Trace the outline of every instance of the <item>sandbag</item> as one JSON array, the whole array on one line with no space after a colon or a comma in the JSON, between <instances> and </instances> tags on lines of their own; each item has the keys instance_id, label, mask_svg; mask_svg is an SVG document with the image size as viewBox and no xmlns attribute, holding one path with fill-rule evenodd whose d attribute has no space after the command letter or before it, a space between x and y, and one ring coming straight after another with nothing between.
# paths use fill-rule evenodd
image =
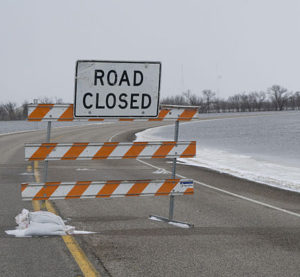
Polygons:
<instances>
[{"instance_id":1,"label":"sandbag","mask_svg":"<svg viewBox=\"0 0 300 277\"><path fill-rule=\"evenodd\" d=\"M46 223L51 223L63 226L65 226L65 225L61 217L54 214L50 212L46 211L38 211L34 212L29 212L29 222Z\"/></svg>"},{"instance_id":2,"label":"sandbag","mask_svg":"<svg viewBox=\"0 0 300 277\"><path fill-rule=\"evenodd\" d=\"M42 236L61 235L66 235L65 228L65 227L66 226L53 223L44 223L30 222L30 224L26 230L25 228L24 236Z\"/></svg>"},{"instance_id":3,"label":"sandbag","mask_svg":"<svg viewBox=\"0 0 300 277\"><path fill-rule=\"evenodd\" d=\"M65 225L61 217L50 212L46 211L42 211L30 212L23 208L22 212L15 217L15 220L17 224L16 230L10 230L4 231L9 235L14 235L17 237L48 236L57 235L61 236L69 234L73 234L76 228L72 226Z\"/></svg>"}]
</instances>

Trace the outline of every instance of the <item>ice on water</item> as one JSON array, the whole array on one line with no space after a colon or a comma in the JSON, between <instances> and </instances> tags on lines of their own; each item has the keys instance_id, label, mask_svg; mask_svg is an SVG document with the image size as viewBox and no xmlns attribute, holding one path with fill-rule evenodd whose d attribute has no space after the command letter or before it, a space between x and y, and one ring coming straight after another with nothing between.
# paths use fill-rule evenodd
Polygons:
<instances>
[{"instance_id":1,"label":"ice on water","mask_svg":"<svg viewBox=\"0 0 300 277\"><path fill-rule=\"evenodd\" d=\"M296 112L286 112L255 114L255 116L226 119L212 119L195 122L184 123L180 123L179 136L179 140L197 140L197 154L195 158L187 159L179 159L179 161L196 166L209 168L221 172L233 175L242 178L288 190L300 192L300 146L299 142L300 132L300 111ZM136 141L163 140L173 140L173 125L152 128L142 132L138 133Z\"/></svg>"}]
</instances>

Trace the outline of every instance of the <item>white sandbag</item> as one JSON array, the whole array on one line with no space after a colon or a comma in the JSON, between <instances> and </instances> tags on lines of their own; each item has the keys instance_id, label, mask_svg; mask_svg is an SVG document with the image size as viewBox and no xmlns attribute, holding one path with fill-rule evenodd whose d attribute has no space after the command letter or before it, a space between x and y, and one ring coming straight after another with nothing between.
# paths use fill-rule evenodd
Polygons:
<instances>
[{"instance_id":1,"label":"white sandbag","mask_svg":"<svg viewBox=\"0 0 300 277\"><path fill-rule=\"evenodd\" d=\"M28 227L29 223L29 211L27 209L23 209L22 212L15 217L15 220L17 224L19 229L24 229Z\"/></svg>"},{"instance_id":2,"label":"white sandbag","mask_svg":"<svg viewBox=\"0 0 300 277\"><path fill-rule=\"evenodd\" d=\"M51 223L63 226L65 226L65 225L61 217L54 214L50 212L46 211L37 211L35 212L30 212L29 215L29 222L44 223Z\"/></svg>"},{"instance_id":3,"label":"white sandbag","mask_svg":"<svg viewBox=\"0 0 300 277\"><path fill-rule=\"evenodd\" d=\"M17 225L16 230L5 230L6 234L11 235L18 237L46 236L51 236L56 235L61 236L69 234L85 234L93 232L76 231L74 226L65 225L61 217L54 214L50 212L44 211L30 212L24 208L21 213L16 216L15 218Z\"/></svg>"},{"instance_id":4,"label":"white sandbag","mask_svg":"<svg viewBox=\"0 0 300 277\"><path fill-rule=\"evenodd\" d=\"M64 224L63 226L58 224L52 223L43 223L31 222L27 229L25 229L24 236L42 236L61 235L66 235L66 233L64 229L65 228Z\"/></svg>"}]
</instances>

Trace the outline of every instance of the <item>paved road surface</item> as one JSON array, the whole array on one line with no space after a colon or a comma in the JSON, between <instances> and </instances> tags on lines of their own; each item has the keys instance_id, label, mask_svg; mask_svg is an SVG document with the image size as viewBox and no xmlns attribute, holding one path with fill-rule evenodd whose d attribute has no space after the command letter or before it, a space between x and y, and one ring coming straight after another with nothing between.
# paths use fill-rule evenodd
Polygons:
<instances>
[{"instance_id":1,"label":"paved road surface","mask_svg":"<svg viewBox=\"0 0 300 277\"><path fill-rule=\"evenodd\" d=\"M181 196L175 198L175 219L190 222L196 226L192 229L184 229L147 219L150 214L168 216L169 197L151 197L85 200L52 201L62 218L70 218L69 224L80 230L96 231L96 234L76 236L77 241L86 254L90 261L102 276L300 276L300 194L287 192L200 168L182 165L178 165L177 170L178 174L196 180L194 196ZM25 170L30 163L24 161L23 142L43 142L46 132L38 131L0 137L0 246L0 276L82 276L81 271L60 237L36 238L16 238L6 235L3 231L14 228L14 217L23 208L32 209L32 202L22 202L20 196L20 183L34 181L34 176ZM49 162L49 181L99 180L120 179L162 179L169 178L171 174L154 174L158 167L171 171L171 163L167 160L146 160L142 162L134 160L108 161L67 161ZM91 141L131 141L133 131L143 129L152 125L144 122L132 122L54 129L51 141L60 142ZM39 163L39 171L42 176L43 163ZM86 168L90 170L77 170Z\"/></svg>"}]
</instances>

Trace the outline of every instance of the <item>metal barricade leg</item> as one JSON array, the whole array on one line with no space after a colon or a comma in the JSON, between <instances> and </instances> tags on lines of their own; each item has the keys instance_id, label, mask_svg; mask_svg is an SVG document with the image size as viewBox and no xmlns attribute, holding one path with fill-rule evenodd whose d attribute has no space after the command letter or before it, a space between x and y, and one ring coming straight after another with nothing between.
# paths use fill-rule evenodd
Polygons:
<instances>
[{"instance_id":1,"label":"metal barricade leg","mask_svg":"<svg viewBox=\"0 0 300 277\"><path fill-rule=\"evenodd\" d=\"M48 161L46 161L48 160L44 161L44 167L43 178L43 182L45 183L47 182L48 174ZM48 143L50 142L51 134L51 121L48 121L47 123L47 127L46 142ZM46 204L45 200L41 200L41 205L42 209L45 209L46 207L45 202Z\"/></svg>"},{"instance_id":2,"label":"metal barricade leg","mask_svg":"<svg viewBox=\"0 0 300 277\"><path fill-rule=\"evenodd\" d=\"M174 212L174 206L175 196L171 194L170 196L169 207L169 216L168 218L159 216L151 215L150 214L149 219L166 222L172 224L186 228L188 228L195 227L193 226L195 225L184 222L178 221L173 220ZM179 129L179 120L175 121L174 140L176 142L178 141ZM172 175L172 179L175 179L176 177L176 168L177 158L174 158L173 160Z\"/></svg>"}]
</instances>

